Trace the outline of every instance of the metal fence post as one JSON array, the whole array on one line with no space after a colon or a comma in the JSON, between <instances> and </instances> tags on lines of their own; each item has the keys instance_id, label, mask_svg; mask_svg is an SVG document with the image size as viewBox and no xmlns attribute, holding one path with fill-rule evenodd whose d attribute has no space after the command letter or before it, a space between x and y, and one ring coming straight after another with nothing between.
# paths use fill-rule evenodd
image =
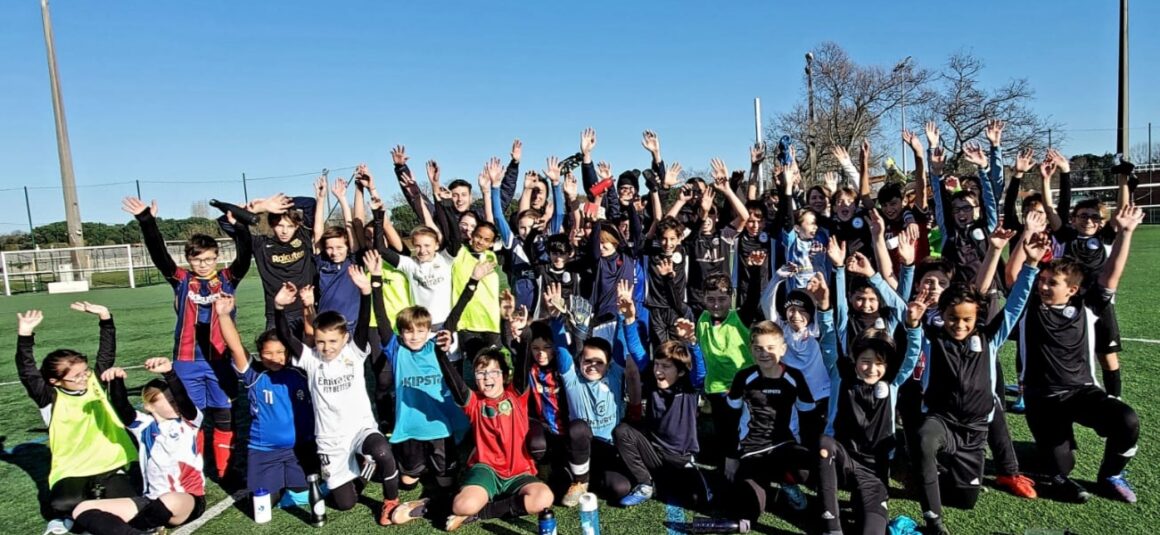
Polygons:
<instances>
[{"instance_id":1,"label":"metal fence post","mask_svg":"<svg viewBox=\"0 0 1160 535\"><path fill-rule=\"evenodd\" d=\"M128 258L128 279L130 288L135 288L135 278L133 260L132 250L131 245L127 244L126 243L125 248Z\"/></svg>"},{"instance_id":2,"label":"metal fence post","mask_svg":"<svg viewBox=\"0 0 1160 535\"><path fill-rule=\"evenodd\" d=\"M0 266L3 270L3 280L5 288L5 296L11 296L11 292L9 276L9 272L7 263L6 252L0 252Z\"/></svg>"}]
</instances>

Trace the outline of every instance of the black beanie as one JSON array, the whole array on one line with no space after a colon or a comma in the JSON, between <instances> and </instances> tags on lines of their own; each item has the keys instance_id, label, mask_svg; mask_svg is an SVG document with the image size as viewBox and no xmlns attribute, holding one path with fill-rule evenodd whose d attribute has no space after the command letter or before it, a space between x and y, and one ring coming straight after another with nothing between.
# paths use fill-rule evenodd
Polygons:
<instances>
[{"instance_id":1,"label":"black beanie","mask_svg":"<svg viewBox=\"0 0 1160 535\"><path fill-rule=\"evenodd\" d=\"M816 310L816 305L811 295L800 289L792 291L787 295L779 293L779 296L784 295L784 299L779 299L780 302L778 307L779 313L783 319L787 316L787 311L789 307L794 306L799 307L804 309L809 322L813 323Z\"/></svg>"},{"instance_id":2,"label":"black beanie","mask_svg":"<svg viewBox=\"0 0 1160 535\"><path fill-rule=\"evenodd\" d=\"M635 191L639 191L639 184L640 170L630 170L624 172L618 177L617 184L618 189L626 185L633 187Z\"/></svg>"}]
</instances>

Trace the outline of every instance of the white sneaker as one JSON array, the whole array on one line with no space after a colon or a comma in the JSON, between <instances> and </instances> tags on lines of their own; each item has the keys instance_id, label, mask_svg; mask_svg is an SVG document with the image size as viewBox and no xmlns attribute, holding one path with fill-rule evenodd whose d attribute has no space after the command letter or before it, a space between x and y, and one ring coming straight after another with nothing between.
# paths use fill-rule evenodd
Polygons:
<instances>
[{"instance_id":1,"label":"white sneaker","mask_svg":"<svg viewBox=\"0 0 1160 535\"><path fill-rule=\"evenodd\" d=\"M48 522L44 535L64 535L70 532L73 525L73 520L65 518L67 519L54 519Z\"/></svg>"}]
</instances>

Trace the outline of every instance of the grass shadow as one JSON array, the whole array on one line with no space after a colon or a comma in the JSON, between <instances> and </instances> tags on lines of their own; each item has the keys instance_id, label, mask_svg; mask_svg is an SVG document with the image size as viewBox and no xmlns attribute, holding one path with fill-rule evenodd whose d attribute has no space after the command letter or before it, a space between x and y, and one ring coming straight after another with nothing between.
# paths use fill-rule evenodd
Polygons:
<instances>
[{"instance_id":1,"label":"grass shadow","mask_svg":"<svg viewBox=\"0 0 1160 535\"><path fill-rule=\"evenodd\" d=\"M5 443L7 436L0 436L0 462L4 462L14 465L26 473L36 486L37 490L37 503L39 504L42 516L48 517L44 505L48 503L49 488L47 482L51 465L51 454L47 445L42 443L32 442L18 444L9 451Z\"/></svg>"}]
</instances>

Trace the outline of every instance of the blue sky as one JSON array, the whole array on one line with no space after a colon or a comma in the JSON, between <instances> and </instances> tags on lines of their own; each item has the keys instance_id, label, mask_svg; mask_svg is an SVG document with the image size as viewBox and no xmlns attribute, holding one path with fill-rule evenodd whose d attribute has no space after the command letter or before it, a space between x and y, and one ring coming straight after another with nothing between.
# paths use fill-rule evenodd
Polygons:
<instances>
[{"instance_id":1,"label":"blue sky","mask_svg":"<svg viewBox=\"0 0 1160 535\"><path fill-rule=\"evenodd\" d=\"M716 155L735 167L744 166L753 134L752 98L760 96L766 116L788 109L804 92L802 54L827 39L840 43L857 62L889 65L910 54L922 66L937 67L952 51L967 50L986 60L985 81L992 86L1022 76L1037 90L1036 109L1065 125L1065 153L1109 151L1115 145L1117 3L1084 1L943 3L926 1L832 2L363 2L165 2L145 1L94 2L57 0L52 12L83 219L87 221L125 221L118 202L141 179L142 196L159 200L163 216L186 217L193 201L212 197L241 200L241 173L251 178L291 175L368 163L379 178L391 183L389 146L405 143L417 164L433 156L442 163L445 183L456 176L473 180L486 157L506 155L515 136L525 141L525 166L541 166L546 155L575 153L581 128L598 129L596 156L620 169L648 163L638 138L645 127L659 131L666 159L701 169ZM30 186L34 225L64 219L38 0L7 0L0 11L0 105L4 118L0 142L0 190ZM1160 2L1137 0L1132 5L1132 143L1144 142L1148 120L1160 124L1160 101L1145 90L1160 85L1160 38L1146 30L1160 23ZM27 228L22 190L0 191L0 233ZM310 176L250 182L251 197L279 192L308 194Z\"/></svg>"}]
</instances>

